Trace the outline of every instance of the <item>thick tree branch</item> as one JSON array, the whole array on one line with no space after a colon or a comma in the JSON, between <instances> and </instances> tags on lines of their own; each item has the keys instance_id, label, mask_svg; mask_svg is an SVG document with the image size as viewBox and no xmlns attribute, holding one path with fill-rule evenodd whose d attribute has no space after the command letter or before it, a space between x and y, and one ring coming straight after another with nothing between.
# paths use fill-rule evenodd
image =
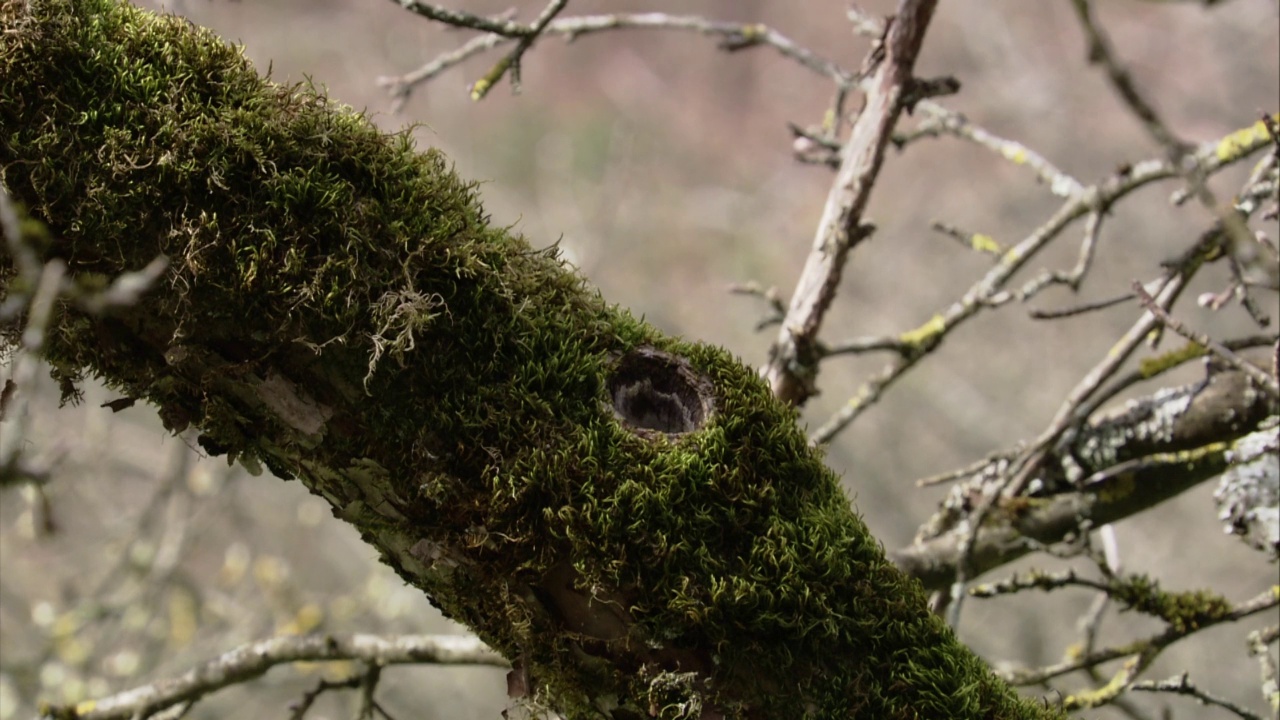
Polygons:
<instances>
[{"instance_id":1,"label":"thick tree branch","mask_svg":"<svg viewBox=\"0 0 1280 720\"><path fill-rule=\"evenodd\" d=\"M889 563L796 423L794 414L753 371L722 350L667 337L604 301L556 257L489 223L472 185L457 178L440 152L416 153L405 135L382 135L363 118L301 87L280 87L261 79L237 50L181 20L157 17L111 0L33 0L0 5L0 178L22 204L51 228L44 261L60 261L77 278L112 278L166 255L170 268L139 304L97 316L59 301L48 329L45 355L68 385L92 372L129 396L152 402L170 430L195 429L203 448L303 482L381 553L382 560L513 663L530 697L572 717L786 718L800 712L831 718L1041 718L1059 714L1016 696L928 610L922 590ZM8 255L0 257L0 301L7 299L16 272ZM4 326L0 340L17 345L17 328ZM924 28L920 18L903 17L904 27Z\"/></svg>"}]
</instances>

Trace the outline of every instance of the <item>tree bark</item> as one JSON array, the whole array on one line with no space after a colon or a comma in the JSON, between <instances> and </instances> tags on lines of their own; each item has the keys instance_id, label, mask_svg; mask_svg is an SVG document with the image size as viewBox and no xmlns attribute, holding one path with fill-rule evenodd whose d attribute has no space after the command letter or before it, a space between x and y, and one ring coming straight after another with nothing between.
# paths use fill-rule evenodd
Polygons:
<instances>
[{"instance_id":1,"label":"tree bark","mask_svg":"<svg viewBox=\"0 0 1280 720\"><path fill-rule=\"evenodd\" d=\"M416 152L407 136L380 134L365 118L303 86L282 87L261 78L237 49L178 18L160 17L111 0L1 0L0 19L0 179L30 214L48 224L42 259L63 261L80 286L92 286L166 256L170 270L133 306L95 314L65 298L46 334L46 357L68 389L91 373L128 396L153 402L170 431L195 430L205 451L300 480L379 551L384 562L514 663L514 688L570 717L1057 718L1004 685L927 608L921 586L889 563L786 407L753 371L721 349L665 336L604 300L556 256L489 222L472 184L458 178L438 151ZM31 290L8 254L0 258L0 301ZM20 343L20 326L2 328L9 352Z\"/></svg>"},{"instance_id":2,"label":"tree bark","mask_svg":"<svg viewBox=\"0 0 1280 720\"><path fill-rule=\"evenodd\" d=\"M1042 492L1000 501L973 539L967 566L971 579L1033 552L1036 545L1053 545L1079 533L1082 527L1103 527L1158 505L1210 479L1220 477L1230 467L1252 462L1258 453L1248 448L1259 441L1252 436L1278 413L1276 399L1254 385L1244 372L1215 372L1205 380L1180 387L1162 389L1092 419L1047 455L1036 477ZM1004 480L1007 462L996 460L954 485L939 510L919 531L914 543L888 553L895 565L931 590L943 590L955 581L962 551L972 533L966 521L977 504Z\"/></svg>"}]
</instances>

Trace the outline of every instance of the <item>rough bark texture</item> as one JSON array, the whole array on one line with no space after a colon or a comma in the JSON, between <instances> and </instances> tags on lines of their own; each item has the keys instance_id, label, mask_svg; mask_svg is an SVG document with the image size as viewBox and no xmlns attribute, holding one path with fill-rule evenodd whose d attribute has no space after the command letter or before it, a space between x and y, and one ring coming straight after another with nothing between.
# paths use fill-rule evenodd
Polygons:
<instances>
[{"instance_id":1,"label":"rough bark texture","mask_svg":"<svg viewBox=\"0 0 1280 720\"><path fill-rule=\"evenodd\" d=\"M196 429L204 449L300 480L361 534L403 578L509 658L532 696L572 717L1034 718L1056 716L1008 689L927 610L921 587L890 564L796 424L794 415L750 369L720 349L667 337L604 301L555 256L488 222L471 184L457 178L438 151L415 152L407 136L381 134L359 115L301 88L262 80L237 49L179 19L160 17L108 0L0 0L0 179L31 214L49 225L45 256L64 260L79 283L93 284L167 255L171 270L138 305L107 315L91 315L66 302L49 330L47 356L69 388L90 373L126 394L153 402L170 430ZM0 257L0 301L22 291L12 257ZM4 346L16 347L19 327L3 327Z\"/></svg>"},{"instance_id":2,"label":"rough bark texture","mask_svg":"<svg viewBox=\"0 0 1280 720\"><path fill-rule=\"evenodd\" d=\"M1255 430L1276 422L1277 402L1240 371L1218 372L1204 381L1158 391L1097 416L1048 454L1036 479L1038 492L999 502L973 540L968 568L972 578L1033 552L1027 537L1050 546L1078 533L1083 522L1098 528L1156 506L1214 477L1256 476L1265 487L1276 483L1265 471L1274 466L1256 445ZM996 460L953 488L938 511L920 530L912 544L889 553L895 565L930 589L942 589L954 582L961 551L971 532L965 521L993 487L999 487L1008 471L1008 460ZM1240 519L1253 506L1247 502L1240 505ZM1262 518L1275 513L1263 501ZM1250 494L1260 500L1276 493Z\"/></svg>"}]
</instances>

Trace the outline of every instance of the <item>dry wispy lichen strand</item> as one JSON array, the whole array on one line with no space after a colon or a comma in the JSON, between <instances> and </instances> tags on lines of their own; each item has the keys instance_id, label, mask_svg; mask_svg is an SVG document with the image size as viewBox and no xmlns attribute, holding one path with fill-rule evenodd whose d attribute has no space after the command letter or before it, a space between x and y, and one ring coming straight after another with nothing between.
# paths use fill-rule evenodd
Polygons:
<instances>
[{"instance_id":1,"label":"dry wispy lichen strand","mask_svg":"<svg viewBox=\"0 0 1280 720\"><path fill-rule=\"evenodd\" d=\"M554 255L487 221L473 185L457 178L440 152L416 152L407 136L381 134L366 119L302 86L279 86L259 77L237 49L186 23L106 0L3 0L0 11L0 176L16 199L51 228L45 256L63 258L82 282L138 269L162 253L172 260L169 274L136 307L91 317L67 304L49 331L48 359L69 384L90 373L130 396L152 401L170 429L197 428L207 451L258 462L325 497L402 576L524 668L535 698L575 717L1033 718L1057 716L1006 687L929 612L919 586L893 569L785 408L750 369L718 348L672 339L605 302ZM688 432L630 427L615 397L641 408L646 387L660 415L695 424ZM0 257L0 301L13 290L14 260ZM20 329L10 325L2 337L12 350Z\"/></svg>"}]
</instances>

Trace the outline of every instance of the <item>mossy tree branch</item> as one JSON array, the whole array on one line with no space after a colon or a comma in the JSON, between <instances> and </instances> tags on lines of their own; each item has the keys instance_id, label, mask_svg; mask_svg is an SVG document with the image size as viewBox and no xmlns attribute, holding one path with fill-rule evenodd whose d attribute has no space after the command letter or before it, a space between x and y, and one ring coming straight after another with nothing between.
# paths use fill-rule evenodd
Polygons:
<instances>
[{"instance_id":1,"label":"mossy tree branch","mask_svg":"<svg viewBox=\"0 0 1280 720\"><path fill-rule=\"evenodd\" d=\"M58 258L81 283L111 278L167 256L170 270L137 305L96 315L64 302L47 331L46 357L69 388L91 373L128 396L151 401L170 430L195 429L205 450L298 479L328 502L405 579L513 662L531 696L571 717L1056 718L1004 685L927 609L921 587L891 566L785 407L751 369L719 349L664 336L603 300L555 256L490 223L471 184L458 178L438 151L416 152L406 135L382 135L364 118L303 86L285 87L263 80L236 49L180 19L158 17L112 0L4 0L0 11L0 180L51 232L44 259ZM18 290L13 258L0 257L0 301ZM18 344L17 325L2 328L5 345Z\"/></svg>"}]
</instances>

